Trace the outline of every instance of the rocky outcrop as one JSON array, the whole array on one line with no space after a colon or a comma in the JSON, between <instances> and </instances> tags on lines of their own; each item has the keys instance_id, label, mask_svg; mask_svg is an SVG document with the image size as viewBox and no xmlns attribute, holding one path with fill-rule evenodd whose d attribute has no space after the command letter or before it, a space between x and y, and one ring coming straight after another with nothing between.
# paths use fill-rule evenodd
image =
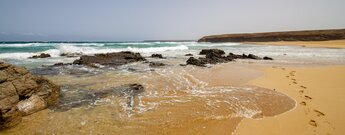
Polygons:
<instances>
[{"instance_id":1,"label":"rocky outcrop","mask_svg":"<svg viewBox=\"0 0 345 135\"><path fill-rule=\"evenodd\" d=\"M70 57L68 58L73 57L78 57L83 55L84 54L80 52L77 52L73 53L63 53L59 55L61 56L66 57Z\"/></svg>"},{"instance_id":2,"label":"rocky outcrop","mask_svg":"<svg viewBox=\"0 0 345 135\"><path fill-rule=\"evenodd\" d=\"M112 66L118 66L133 62L144 61L145 61L145 58L143 57L138 53L131 52L127 51L122 51L124 52L118 52L102 54L96 54L92 56L84 55L80 57L81 58L76 60L72 63L74 64L83 65L92 66L96 64Z\"/></svg>"},{"instance_id":3,"label":"rocky outcrop","mask_svg":"<svg viewBox=\"0 0 345 135\"><path fill-rule=\"evenodd\" d=\"M60 90L59 86L56 85L43 77L35 76L31 74L24 68L17 67L0 61L0 129L5 129L17 125L21 120L22 116L28 115L38 111L46 108L57 103L59 95Z\"/></svg>"},{"instance_id":4,"label":"rocky outcrop","mask_svg":"<svg viewBox=\"0 0 345 135\"><path fill-rule=\"evenodd\" d=\"M206 54L214 53L219 55L223 55L226 53L222 50L218 49L202 49L200 53L198 54L203 55L208 55Z\"/></svg>"},{"instance_id":5,"label":"rocky outcrop","mask_svg":"<svg viewBox=\"0 0 345 135\"><path fill-rule=\"evenodd\" d=\"M206 36L198 40L198 42L211 42L215 43L224 42L262 42L283 41L321 41L334 40L345 39L345 29L336 29L334 30L320 30L298 31L278 32L256 33L232 34L216 35Z\"/></svg>"},{"instance_id":6,"label":"rocky outcrop","mask_svg":"<svg viewBox=\"0 0 345 135\"><path fill-rule=\"evenodd\" d=\"M266 56L263 58L257 56L253 54L249 54L247 55L245 54L239 55L231 53L230 52L228 56L224 56L225 52L223 50L215 49L203 49L202 51L201 49L200 55L205 55L205 57L200 57L197 59L193 57L191 57L185 62L189 65L194 65L203 67L207 66L204 64L211 64L224 63L235 60L236 59L250 59L259 60L263 59L266 60L272 60L274 59Z\"/></svg>"},{"instance_id":7,"label":"rocky outcrop","mask_svg":"<svg viewBox=\"0 0 345 135\"><path fill-rule=\"evenodd\" d=\"M162 59L165 58L161 55L163 54L152 54L151 57L154 58L158 58Z\"/></svg>"},{"instance_id":8,"label":"rocky outcrop","mask_svg":"<svg viewBox=\"0 0 345 135\"><path fill-rule=\"evenodd\" d=\"M32 59L42 58L46 58L51 57L51 55L46 53L42 53L39 55L35 55L31 57L28 58Z\"/></svg>"}]
</instances>

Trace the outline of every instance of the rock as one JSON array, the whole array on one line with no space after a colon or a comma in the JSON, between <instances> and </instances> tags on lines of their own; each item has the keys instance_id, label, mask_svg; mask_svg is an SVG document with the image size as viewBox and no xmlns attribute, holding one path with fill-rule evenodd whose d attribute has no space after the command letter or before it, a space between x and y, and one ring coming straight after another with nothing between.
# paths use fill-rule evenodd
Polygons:
<instances>
[{"instance_id":1,"label":"rock","mask_svg":"<svg viewBox=\"0 0 345 135\"><path fill-rule=\"evenodd\" d=\"M203 67L207 67L205 65L206 63L201 61L200 59L197 59L193 57L191 57L185 62L190 65L194 65Z\"/></svg>"},{"instance_id":2,"label":"rock","mask_svg":"<svg viewBox=\"0 0 345 135\"><path fill-rule=\"evenodd\" d=\"M60 54L60 56L69 57L78 57L84 54L80 52L75 52L73 53L64 53Z\"/></svg>"},{"instance_id":3,"label":"rock","mask_svg":"<svg viewBox=\"0 0 345 135\"><path fill-rule=\"evenodd\" d=\"M115 96L127 98L127 105L130 106L135 101L130 99L145 91L143 85L139 84L125 84L127 85L123 85L103 90L83 90L79 88L75 85L67 85L63 86L64 91L61 95L59 102L56 106L50 107L55 111L66 111L73 108L77 108L83 106L96 106L95 102L100 99L103 98L111 96Z\"/></svg>"},{"instance_id":4,"label":"rock","mask_svg":"<svg viewBox=\"0 0 345 135\"><path fill-rule=\"evenodd\" d=\"M50 54L42 53L39 55L35 55L31 57L28 58L32 59L43 58L47 58L52 56Z\"/></svg>"},{"instance_id":5,"label":"rock","mask_svg":"<svg viewBox=\"0 0 345 135\"><path fill-rule=\"evenodd\" d=\"M152 54L151 57L154 58L158 58L163 59L163 58L162 54Z\"/></svg>"},{"instance_id":6,"label":"rock","mask_svg":"<svg viewBox=\"0 0 345 135\"><path fill-rule=\"evenodd\" d=\"M122 51L124 52L118 52L102 54L95 54L94 56L90 56L84 55L80 57L81 58L76 60L72 63L74 64L83 65L92 66L93 63L96 64L112 66L118 66L133 62L144 61L146 60L138 53L135 53L127 51Z\"/></svg>"},{"instance_id":7,"label":"rock","mask_svg":"<svg viewBox=\"0 0 345 135\"><path fill-rule=\"evenodd\" d=\"M165 65L164 63L156 62L150 62L149 66L154 67L166 66Z\"/></svg>"},{"instance_id":8,"label":"rock","mask_svg":"<svg viewBox=\"0 0 345 135\"><path fill-rule=\"evenodd\" d=\"M0 129L5 129L17 125L21 120L22 116L30 114L46 108L57 103L59 95L60 89L59 87L43 77L34 76L25 69L1 62L0 65L0 82Z\"/></svg>"},{"instance_id":9,"label":"rock","mask_svg":"<svg viewBox=\"0 0 345 135\"><path fill-rule=\"evenodd\" d=\"M187 64L178 64L181 66L187 66Z\"/></svg>"},{"instance_id":10,"label":"rock","mask_svg":"<svg viewBox=\"0 0 345 135\"><path fill-rule=\"evenodd\" d=\"M247 58L252 59L263 59L255 55L251 54L250 53L247 57Z\"/></svg>"},{"instance_id":11,"label":"rock","mask_svg":"<svg viewBox=\"0 0 345 135\"><path fill-rule=\"evenodd\" d=\"M219 55L223 55L226 53L222 50L218 49L202 49L200 53L198 54L202 55L206 55L213 52L214 53Z\"/></svg>"},{"instance_id":12,"label":"rock","mask_svg":"<svg viewBox=\"0 0 345 135\"><path fill-rule=\"evenodd\" d=\"M205 58L199 57L201 58L196 59L193 57L191 57L187 60L187 64L193 65L200 66L204 67L206 63L207 64L211 64L224 63L235 60L236 59L253 59L258 60L263 59L253 54L246 55L246 54L239 55L231 53L230 52L228 56L224 56L222 55L226 53L222 50L216 49L203 49L199 54L206 55ZM274 60L271 58L267 57L263 58L266 60L270 59Z\"/></svg>"},{"instance_id":13,"label":"rock","mask_svg":"<svg viewBox=\"0 0 345 135\"><path fill-rule=\"evenodd\" d=\"M265 57L262 58L265 60L273 60L273 58L265 56Z\"/></svg>"},{"instance_id":14,"label":"rock","mask_svg":"<svg viewBox=\"0 0 345 135\"><path fill-rule=\"evenodd\" d=\"M189 53L187 54L183 55L185 56L193 56L193 54Z\"/></svg>"}]
</instances>

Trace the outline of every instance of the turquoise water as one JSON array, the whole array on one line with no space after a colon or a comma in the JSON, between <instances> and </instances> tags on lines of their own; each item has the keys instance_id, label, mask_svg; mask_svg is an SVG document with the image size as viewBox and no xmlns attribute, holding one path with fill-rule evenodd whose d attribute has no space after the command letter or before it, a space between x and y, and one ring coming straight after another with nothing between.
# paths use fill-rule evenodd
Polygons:
<instances>
[{"instance_id":1,"label":"turquoise water","mask_svg":"<svg viewBox=\"0 0 345 135\"><path fill-rule=\"evenodd\" d=\"M37 67L46 64L53 64L59 62L72 62L75 58L71 58L61 57L60 54L65 53L82 53L86 55L91 55L99 53L126 51L140 52L144 56L148 56L154 53L160 53L170 58L178 58L183 57L186 53L190 53L197 55L200 50L206 48L216 48L224 50L228 53L230 52L238 54L247 53L245 54L251 53L262 57L267 56L275 58L277 62L298 63L312 63L316 64L320 63L333 64L345 64L345 49L315 48L310 48L294 46L269 46L234 43L209 43L187 42L78 42L74 43L66 42L59 42L47 43L43 42L39 43L31 42L15 42L7 43L0 43L0 59L4 60L11 63L31 67ZM39 54L40 53L48 53L53 57L45 59L28 59L28 57Z\"/></svg>"}]
</instances>

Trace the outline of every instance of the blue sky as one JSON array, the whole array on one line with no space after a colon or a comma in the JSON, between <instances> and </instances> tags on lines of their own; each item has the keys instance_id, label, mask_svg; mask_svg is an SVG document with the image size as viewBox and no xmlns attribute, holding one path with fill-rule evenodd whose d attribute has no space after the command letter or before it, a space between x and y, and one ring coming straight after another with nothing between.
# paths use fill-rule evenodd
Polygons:
<instances>
[{"instance_id":1,"label":"blue sky","mask_svg":"<svg viewBox=\"0 0 345 135\"><path fill-rule=\"evenodd\" d=\"M183 39L197 39L205 35L215 34L253 32L278 31L316 29L345 28L345 0L211 0L102 0L0 0L0 41L14 41L18 40L25 41L33 40L50 41L54 40L75 41L123 41Z\"/></svg>"}]
</instances>

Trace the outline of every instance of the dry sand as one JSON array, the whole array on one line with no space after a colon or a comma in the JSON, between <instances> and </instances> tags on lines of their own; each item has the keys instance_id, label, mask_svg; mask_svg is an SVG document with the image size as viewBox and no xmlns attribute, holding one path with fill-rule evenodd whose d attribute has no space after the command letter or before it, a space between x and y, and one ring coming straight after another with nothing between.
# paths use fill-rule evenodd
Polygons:
<instances>
[{"instance_id":1,"label":"dry sand","mask_svg":"<svg viewBox=\"0 0 345 135\"><path fill-rule=\"evenodd\" d=\"M340 135L345 134L345 106L344 108L345 100L344 96L345 94L345 66L331 66L327 67L317 67L291 68L275 67L262 69L266 74L262 77L252 81L249 83L258 86L276 90L282 92L295 99L298 104L296 108L290 111L280 115L256 120L250 119L244 119L237 128L235 134L242 135L302 135L311 134L334 135Z\"/></svg>"},{"instance_id":2,"label":"dry sand","mask_svg":"<svg viewBox=\"0 0 345 135\"><path fill-rule=\"evenodd\" d=\"M332 48L345 48L345 40L333 40L329 41L289 41L271 42L246 42L248 43L260 45L292 45L297 46L314 47Z\"/></svg>"}]
</instances>

